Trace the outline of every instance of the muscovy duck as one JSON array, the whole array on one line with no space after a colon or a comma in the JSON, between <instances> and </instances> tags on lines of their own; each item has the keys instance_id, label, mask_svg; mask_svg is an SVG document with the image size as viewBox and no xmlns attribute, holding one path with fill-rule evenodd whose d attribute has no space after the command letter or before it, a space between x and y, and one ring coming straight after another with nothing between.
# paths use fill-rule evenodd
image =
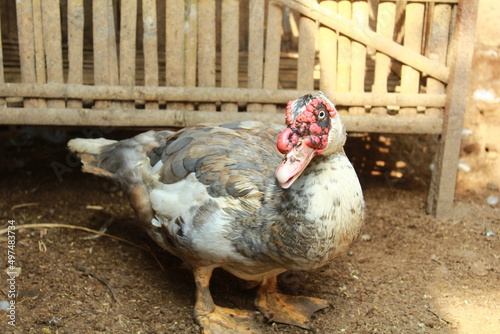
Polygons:
<instances>
[{"instance_id":1,"label":"muscovy duck","mask_svg":"<svg viewBox=\"0 0 500 334\"><path fill-rule=\"evenodd\" d=\"M83 171L106 177L120 184L126 192L142 226L160 246L185 261L193 269L196 287L195 317L203 333L253 333L252 317L255 313L218 307L214 304L209 289L209 282L214 268L220 267L240 278L258 285L256 307L268 320L307 328L307 322L313 313L328 306L328 302L315 298L282 295L277 292L277 276L288 270L311 270L327 264L350 247L358 237L363 222L364 206L362 191L356 174L343 149L346 138L345 128L333 104L321 91L313 95L306 95L288 103L286 110L286 128L278 125L254 121L241 121L222 124L208 124L185 128L177 132L167 131L149 131L126 140L118 141L103 139L73 139L68 144L70 150L78 154L83 164Z\"/></svg>"}]
</instances>

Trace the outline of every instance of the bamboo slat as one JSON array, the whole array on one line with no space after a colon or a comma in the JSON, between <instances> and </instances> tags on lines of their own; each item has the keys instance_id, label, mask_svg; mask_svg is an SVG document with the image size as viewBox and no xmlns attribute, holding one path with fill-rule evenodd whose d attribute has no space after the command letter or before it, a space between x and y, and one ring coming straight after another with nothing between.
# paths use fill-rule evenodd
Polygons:
<instances>
[{"instance_id":1,"label":"bamboo slat","mask_svg":"<svg viewBox=\"0 0 500 334\"><path fill-rule=\"evenodd\" d=\"M16 7L18 31L19 51L21 74L21 81L24 83L36 83L35 55L34 35L33 26L34 23L33 14L32 0L21 0L16 2ZM24 99L24 107L38 107L38 100L34 99Z\"/></svg>"},{"instance_id":2,"label":"bamboo slat","mask_svg":"<svg viewBox=\"0 0 500 334\"><path fill-rule=\"evenodd\" d=\"M185 67L184 63L185 55L184 45L185 39L184 33L185 11L185 5L184 0L167 0L165 5L166 29L166 43L166 76L165 81L167 86L184 86L184 71ZM167 103L167 109L183 109L187 106L183 104L177 103Z\"/></svg>"},{"instance_id":3,"label":"bamboo slat","mask_svg":"<svg viewBox=\"0 0 500 334\"><path fill-rule=\"evenodd\" d=\"M4 84L5 81L4 76L4 65L2 39L2 27L1 29L2 23L1 17L2 11L1 7L0 10L0 85ZM0 108L2 108L6 107L6 101L4 98L0 97Z\"/></svg>"},{"instance_id":4,"label":"bamboo slat","mask_svg":"<svg viewBox=\"0 0 500 334\"><path fill-rule=\"evenodd\" d=\"M32 4L33 16L33 24L34 48L35 69L36 73L36 82L40 84L45 83L46 81L45 53L43 39L43 28L41 6L41 0L33 0ZM46 107L46 101L42 99L38 99L38 107Z\"/></svg>"},{"instance_id":5,"label":"bamboo slat","mask_svg":"<svg viewBox=\"0 0 500 334\"><path fill-rule=\"evenodd\" d=\"M446 62L450 67L454 60L455 60L455 56L453 52L452 51L456 49L459 38L456 35L457 31L456 27L458 23L457 20L459 10L459 6L452 6L452 12L451 14L452 20L450 23L449 31L450 31L448 50L448 54L446 60Z\"/></svg>"},{"instance_id":6,"label":"bamboo slat","mask_svg":"<svg viewBox=\"0 0 500 334\"><path fill-rule=\"evenodd\" d=\"M4 1L0 1L1 5L0 6L0 31L3 31L4 36L6 37L5 41L7 42L9 38L13 35L12 31L16 28L17 24L16 22L15 9L16 3L11 1L7 1L3 0ZM1 13L12 13L10 16Z\"/></svg>"},{"instance_id":7,"label":"bamboo slat","mask_svg":"<svg viewBox=\"0 0 500 334\"><path fill-rule=\"evenodd\" d=\"M198 86L203 87L216 87L216 5L215 0L198 0L198 12L203 14L198 16ZM216 107L214 103L199 103L199 110L215 111Z\"/></svg>"},{"instance_id":8,"label":"bamboo slat","mask_svg":"<svg viewBox=\"0 0 500 334\"><path fill-rule=\"evenodd\" d=\"M142 0L143 26L144 35L143 36L144 62L144 82L145 86L158 86L159 82L158 50L157 21L156 0ZM145 109L158 109L159 105L157 101L146 101Z\"/></svg>"},{"instance_id":9,"label":"bamboo slat","mask_svg":"<svg viewBox=\"0 0 500 334\"><path fill-rule=\"evenodd\" d=\"M120 75L119 77L120 85L130 86L136 84L136 45L137 23L137 17L138 7L137 0L122 0L121 3L120 38L120 52L119 67ZM127 109L133 109L135 105L134 101L124 101L122 104L122 108Z\"/></svg>"},{"instance_id":10,"label":"bamboo slat","mask_svg":"<svg viewBox=\"0 0 500 334\"><path fill-rule=\"evenodd\" d=\"M249 0L249 20L251 23L249 27L248 58L249 56L248 67L248 88L257 89L262 88L263 82L264 43L264 20L265 4L264 0ZM247 111L252 112L258 112L262 111L262 106L257 104L247 104Z\"/></svg>"},{"instance_id":11,"label":"bamboo slat","mask_svg":"<svg viewBox=\"0 0 500 334\"><path fill-rule=\"evenodd\" d=\"M114 22L114 16L112 0L93 0L93 18L94 52L94 83L97 85L118 85L118 70L115 27ZM119 107L119 103L115 103L111 104L105 101L98 101L95 105L96 108L115 108Z\"/></svg>"},{"instance_id":12,"label":"bamboo slat","mask_svg":"<svg viewBox=\"0 0 500 334\"><path fill-rule=\"evenodd\" d=\"M421 3L409 3L406 7L405 21L404 30L405 30L404 43L405 48L412 50L416 52L421 52L422 48L422 41L424 22L424 15L425 5ZM417 70L407 65L403 65L401 75L401 93L418 93L420 84L420 72ZM399 114L406 116L411 116L417 113L417 108L403 108L399 110Z\"/></svg>"},{"instance_id":13,"label":"bamboo slat","mask_svg":"<svg viewBox=\"0 0 500 334\"><path fill-rule=\"evenodd\" d=\"M471 75L471 68L474 40L478 6L478 0L460 0L458 8L455 31L456 43L451 51L452 55L451 74L447 92L447 97L441 137L437 149L435 163L435 169L432 176L427 208L428 212L433 214L439 219L451 217L453 212L453 202L456 184L457 168L461 142L461 131L463 124L463 118L466 108L466 102L469 83Z\"/></svg>"},{"instance_id":14,"label":"bamboo slat","mask_svg":"<svg viewBox=\"0 0 500 334\"><path fill-rule=\"evenodd\" d=\"M301 16L299 20L299 39L298 52L297 81L297 89L302 90L314 90L314 77L315 55L316 27L316 22L305 16Z\"/></svg>"},{"instance_id":15,"label":"bamboo slat","mask_svg":"<svg viewBox=\"0 0 500 334\"><path fill-rule=\"evenodd\" d=\"M64 82L62 53L61 28L61 22L60 5L59 0L44 0L42 4L43 40L46 57L47 82L62 83ZM58 99L47 101L47 106L55 108L64 108L66 104L64 100Z\"/></svg>"},{"instance_id":16,"label":"bamboo slat","mask_svg":"<svg viewBox=\"0 0 500 334\"><path fill-rule=\"evenodd\" d=\"M18 97L65 98L99 100L163 100L175 102L189 101L216 102L220 101L231 102L272 103L286 104L286 102L299 96L311 93L310 89L305 91L292 89L288 90L282 89L274 90L238 88L184 87L156 87L134 86L112 86L106 85L102 86L61 84L44 84L46 85L6 83L0 87L0 97ZM358 106L371 105L375 106L396 105L404 107L411 106L444 107L446 94L410 94L388 93L371 93L335 92L334 101L337 105L350 106Z\"/></svg>"},{"instance_id":17,"label":"bamboo slat","mask_svg":"<svg viewBox=\"0 0 500 334\"><path fill-rule=\"evenodd\" d=\"M404 30L405 16L405 12L408 1L406 0L399 0L401 1L396 1L396 17L395 24L394 39L396 43L401 44L402 44L404 36L405 28Z\"/></svg>"},{"instance_id":18,"label":"bamboo slat","mask_svg":"<svg viewBox=\"0 0 500 334\"><path fill-rule=\"evenodd\" d=\"M46 71L45 53L43 34L43 20L42 15L41 0L33 0L33 26L35 53L36 82L41 84L46 82L47 78ZM43 108L46 104L44 100L39 100L39 106Z\"/></svg>"},{"instance_id":19,"label":"bamboo slat","mask_svg":"<svg viewBox=\"0 0 500 334\"><path fill-rule=\"evenodd\" d=\"M69 63L68 78L68 83L73 84L83 84L83 46L84 24L84 13L83 0L74 0L68 2L68 59ZM82 104L81 100L68 100L66 105L70 108L81 108Z\"/></svg>"},{"instance_id":20,"label":"bamboo slat","mask_svg":"<svg viewBox=\"0 0 500 334\"><path fill-rule=\"evenodd\" d=\"M348 37L344 35L340 35L338 38L338 54L337 77L337 91L342 92L346 92L350 90L350 83L351 75L350 77L351 67L351 52L352 50L351 45L351 41ZM350 1L344 0L338 1L338 11L339 15L349 20L351 19L352 9L352 5Z\"/></svg>"},{"instance_id":21,"label":"bamboo slat","mask_svg":"<svg viewBox=\"0 0 500 334\"><path fill-rule=\"evenodd\" d=\"M284 120L283 115L278 113L257 113L253 112L235 113L228 113L204 111L170 110L143 110L139 113L135 110L83 109L61 109L49 108L45 109L31 108L5 108L0 110L0 124L7 124L14 123L18 124L95 126L148 126L162 127L170 126L181 127L192 126L202 123L219 123L246 120L257 120L282 124ZM436 134L440 133L442 125L442 119L438 118L412 117L400 117L358 116L344 115L343 121L348 131L396 133L420 133Z\"/></svg>"},{"instance_id":22,"label":"bamboo slat","mask_svg":"<svg viewBox=\"0 0 500 334\"><path fill-rule=\"evenodd\" d=\"M319 31L319 56L321 76L320 89L325 92L332 94L337 88L337 33L329 27L320 26ZM334 1L322 1L320 4L333 12L337 12L337 3Z\"/></svg>"},{"instance_id":23,"label":"bamboo slat","mask_svg":"<svg viewBox=\"0 0 500 334\"><path fill-rule=\"evenodd\" d=\"M395 3L389 2L383 2L378 5L377 24L376 31L384 37L392 39L394 33L395 23L396 7ZM388 82L388 77L390 73L391 63L391 58L383 53L377 51L375 58L375 64L374 83L372 89L373 92L378 93L385 93L389 90L387 88ZM386 114L387 109L385 108L375 107L371 109L371 113L381 115Z\"/></svg>"},{"instance_id":24,"label":"bamboo slat","mask_svg":"<svg viewBox=\"0 0 500 334\"><path fill-rule=\"evenodd\" d=\"M185 0L186 20L184 37L185 35L185 68L184 77L185 87L192 87L196 86L197 76L197 50L198 34L197 36L198 19L197 14L198 0ZM187 103L183 106L189 110L194 110L194 103Z\"/></svg>"},{"instance_id":25,"label":"bamboo slat","mask_svg":"<svg viewBox=\"0 0 500 334\"><path fill-rule=\"evenodd\" d=\"M277 2L290 7L328 27L337 30L341 33L368 46L372 47L403 63L413 67L443 82L447 82L449 75L449 68L437 62L431 60L414 51L405 48L397 43L377 34L367 27L366 29L360 29L350 20L336 13L330 11L320 6L317 2L310 0L273 0Z\"/></svg>"},{"instance_id":26,"label":"bamboo slat","mask_svg":"<svg viewBox=\"0 0 500 334\"><path fill-rule=\"evenodd\" d=\"M427 48L430 58L439 62L446 64L448 52L450 22L452 12L451 5L445 4L437 4L432 7L431 28L429 34L428 48ZM445 85L431 77L427 77L427 93L445 93ZM440 114L441 110L437 108L426 108L425 114L434 116Z\"/></svg>"},{"instance_id":27,"label":"bamboo slat","mask_svg":"<svg viewBox=\"0 0 500 334\"><path fill-rule=\"evenodd\" d=\"M186 20L185 41L186 52L185 55L185 87L192 87L196 86L197 58L197 45L198 37L197 39L198 13L198 0L186 0L186 14L187 22Z\"/></svg>"},{"instance_id":28,"label":"bamboo slat","mask_svg":"<svg viewBox=\"0 0 500 334\"><path fill-rule=\"evenodd\" d=\"M268 9L267 25L265 49L264 73L263 86L264 89L278 89L279 78L280 60L281 39L282 23L283 12L282 7L272 2L269 2ZM275 104L263 104L263 112L274 113L277 109Z\"/></svg>"},{"instance_id":29,"label":"bamboo slat","mask_svg":"<svg viewBox=\"0 0 500 334\"><path fill-rule=\"evenodd\" d=\"M239 39L239 0L226 0L222 2L222 6L221 39L221 87L225 87L234 88L238 87L238 61ZM221 106L221 111L234 112L238 111L238 105L235 103L223 103Z\"/></svg>"},{"instance_id":30,"label":"bamboo slat","mask_svg":"<svg viewBox=\"0 0 500 334\"><path fill-rule=\"evenodd\" d=\"M185 9L185 4L183 0L167 0L166 3L166 86L184 86L184 43L185 39L184 35Z\"/></svg>"},{"instance_id":31,"label":"bamboo slat","mask_svg":"<svg viewBox=\"0 0 500 334\"><path fill-rule=\"evenodd\" d=\"M356 41L352 41L351 58L352 56L351 71L351 91L356 92L364 92L366 69L366 59L367 53L365 45ZM357 26L366 29L368 26L369 16L369 8L366 0L362 1L354 1L352 4L352 20ZM349 114L356 115L361 115L365 113L365 107L351 107L349 110Z\"/></svg>"},{"instance_id":32,"label":"bamboo slat","mask_svg":"<svg viewBox=\"0 0 500 334\"><path fill-rule=\"evenodd\" d=\"M108 40L109 66L110 66L108 70L110 79L109 82L112 85L119 85L119 70L118 57L117 38L117 34L116 29L118 28L117 23L119 20L119 5L117 1L113 0L108 0L108 6L107 4L108 12L108 23L109 31ZM121 109L121 102L113 101L109 104L110 108L117 109Z\"/></svg>"},{"instance_id":33,"label":"bamboo slat","mask_svg":"<svg viewBox=\"0 0 500 334\"><path fill-rule=\"evenodd\" d=\"M108 71L109 81L111 84L118 85L119 83L119 73L118 62L116 24L116 18L118 17L117 10L117 3L112 0L107 0L107 23L108 31L107 42L108 56L110 67Z\"/></svg>"},{"instance_id":34,"label":"bamboo slat","mask_svg":"<svg viewBox=\"0 0 500 334\"><path fill-rule=\"evenodd\" d=\"M298 46L298 25L296 21L295 16L289 6L285 5L283 8L283 50L286 52L296 50Z\"/></svg>"}]
</instances>

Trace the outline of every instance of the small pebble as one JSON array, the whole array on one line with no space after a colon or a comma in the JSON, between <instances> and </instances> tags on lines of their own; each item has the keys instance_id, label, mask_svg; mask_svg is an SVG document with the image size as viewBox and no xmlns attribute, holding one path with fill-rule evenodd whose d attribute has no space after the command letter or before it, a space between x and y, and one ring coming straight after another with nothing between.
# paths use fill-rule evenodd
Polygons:
<instances>
[{"instance_id":1,"label":"small pebble","mask_svg":"<svg viewBox=\"0 0 500 334\"><path fill-rule=\"evenodd\" d=\"M499 102L500 99L496 97L495 93L491 90L483 89L477 89L473 94L473 98L477 101L479 101L487 103L495 103Z\"/></svg>"},{"instance_id":2,"label":"small pebble","mask_svg":"<svg viewBox=\"0 0 500 334\"><path fill-rule=\"evenodd\" d=\"M430 259L438 263L441 263L438 258L437 255L433 253L433 254L430 255Z\"/></svg>"},{"instance_id":3,"label":"small pebble","mask_svg":"<svg viewBox=\"0 0 500 334\"><path fill-rule=\"evenodd\" d=\"M4 300L3 300L1 301L0 302L0 310L7 310L8 306L9 308L10 303L8 301Z\"/></svg>"},{"instance_id":4,"label":"small pebble","mask_svg":"<svg viewBox=\"0 0 500 334\"><path fill-rule=\"evenodd\" d=\"M61 322L61 318L56 316L52 317L48 322L49 325L60 327L62 325Z\"/></svg>"},{"instance_id":5,"label":"small pebble","mask_svg":"<svg viewBox=\"0 0 500 334\"><path fill-rule=\"evenodd\" d=\"M458 163L458 169L461 171L468 173L471 171L471 167L470 166L466 161L462 160L461 159Z\"/></svg>"},{"instance_id":6,"label":"small pebble","mask_svg":"<svg viewBox=\"0 0 500 334\"><path fill-rule=\"evenodd\" d=\"M488 274L488 270L486 268L485 264L481 262L475 262L471 267L471 271L474 275L479 276L485 276Z\"/></svg>"},{"instance_id":7,"label":"small pebble","mask_svg":"<svg viewBox=\"0 0 500 334\"><path fill-rule=\"evenodd\" d=\"M464 129L466 128L462 129L462 134L461 132L462 137L467 137L471 135L472 135L473 131L469 129Z\"/></svg>"},{"instance_id":8,"label":"small pebble","mask_svg":"<svg viewBox=\"0 0 500 334\"><path fill-rule=\"evenodd\" d=\"M11 268L9 267L5 269L5 271L9 277L13 277L16 278L20 276L21 274L22 268L20 267L13 267Z\"/></svg>"},{"instance_id":9,"label":"small pebble","mask_svg":"<svg viewBox=\"0 0 500 334\"><path fill-rule=\"evenodd\" d=\"M498 57L499 54L497 50L493 49L488 49L490 50L486 51L486 55L492 57Z\"/></svg>"},{"instance_id":10,"label":"small pebble","mask_svg":"<svg viewBox=\"0 0 500 334\"><path fill-rule=\"evenodd\" d=\"M366 241L371 241L371 236L368 234L364 234L360 236L361 240Z\"/></svg>"},{"instance_id":11,"label":"small pebble","mask_svg":"<svg viewBox=\"0 0 500 334\"><path fill-rule=\"evenodd\" d=\"M485 231L485 235L488 237L492 237L496 235L494 231L490 230L486 230L488 231Z\"/></svg>"},{"instance_id":12,"label":"small pebble","mask_svg":"<svg viewBox=\"0 0 500 334\"><path fill-rule=\"evenodd\" d=\"M489 195L491 196L488 196L486 201L488 205L493 206L497 205L499 201L499 197L494 195Z\"/></svg>"},{"instance_id":13,"label":"small pebble","mask_svg":"<svg viewBox=\"0 0 500 334\"><path fill-rule=\"evenodd\" d=\"M488 189L493 191L497 191L499 188L497 184L493 183L488 183L487 186Z\"/></svg>"}]
</instances>

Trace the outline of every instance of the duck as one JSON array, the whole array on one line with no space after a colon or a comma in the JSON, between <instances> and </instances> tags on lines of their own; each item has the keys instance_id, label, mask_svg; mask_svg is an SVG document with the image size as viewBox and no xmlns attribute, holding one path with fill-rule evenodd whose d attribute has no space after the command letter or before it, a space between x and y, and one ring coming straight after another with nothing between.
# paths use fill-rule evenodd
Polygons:
<instances>
[{"instance_id":1,"label":"duck","mask_svg":"<svg viewBox=\"0 0 500 334\"><path fill-rule=\"evenodd\" d=\"M357 239L363 225L365 207L361 185L355 171L344 150L347 134L340 115L331 100L321 91L288 102L285 114L285 126L261 121L236 121L218 124L202 124L175 131L166 130L148 131L124 140L76 138L68 141L68 148L80 158L83 171L115 181L124 190L137 216L138 223L155 242L168 252L180 258L193 271L196 290L195 294L194 317L203 333L259 333L254 311L225 308L214 303L209 287L213 269L220 268L256 287L255 307L268 321L288 324L307 329L309 320L314 313L329 306L328 301L313 297L284 295L278 291L278 276L286 271L314 270L330 263L349 249Z\"/></svg>"}]
</instances>

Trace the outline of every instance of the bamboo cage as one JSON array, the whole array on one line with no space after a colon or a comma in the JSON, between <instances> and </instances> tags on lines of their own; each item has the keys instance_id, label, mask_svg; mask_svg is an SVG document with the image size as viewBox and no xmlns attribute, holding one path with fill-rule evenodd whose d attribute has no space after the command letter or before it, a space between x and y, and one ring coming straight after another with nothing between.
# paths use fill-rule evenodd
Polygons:
<instances>
[{"instance_id":1,"label":"bamboo cage","mask_svg":"<svg viewBox=\"0 0 500 334\"><path fill-rule=\"evenodd\" d=\"M254 119L283 123L283 111L287 101L315 90L322 90L335 102L349 131L432 134L441 135L429 197L428 211L439 216L447 216L452 206L462 123L469 77L478 0L346 0L324 1L302 0L70 0L0 0L0 124L96 126L147 126L184 127L199 123Z\"/></svg>"}]
</instances>

